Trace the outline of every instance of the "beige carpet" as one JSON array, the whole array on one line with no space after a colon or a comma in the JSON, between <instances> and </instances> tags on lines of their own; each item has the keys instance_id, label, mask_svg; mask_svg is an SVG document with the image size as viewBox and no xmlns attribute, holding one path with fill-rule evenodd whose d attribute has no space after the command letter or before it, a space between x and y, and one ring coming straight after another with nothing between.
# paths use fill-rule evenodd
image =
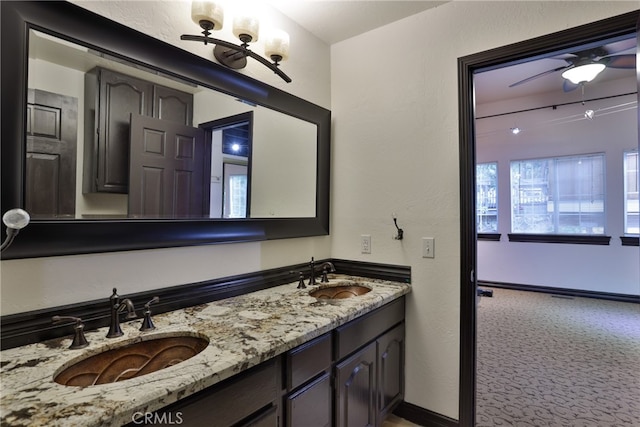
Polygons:
<instances>
[{"instance_id":1,"label":"beige carpet","mask_svg":"<svg viewBox=\"0 0 640 427\"><path fill-rule=\"evenodd\" d=\"M537 426L587 427L640 426L640 305L584 298L558 297L540 293L495 289L493 298L480 297L478 310L477 385L477 427L509 426L514 427Z\"/></svg>"}]
</instances>

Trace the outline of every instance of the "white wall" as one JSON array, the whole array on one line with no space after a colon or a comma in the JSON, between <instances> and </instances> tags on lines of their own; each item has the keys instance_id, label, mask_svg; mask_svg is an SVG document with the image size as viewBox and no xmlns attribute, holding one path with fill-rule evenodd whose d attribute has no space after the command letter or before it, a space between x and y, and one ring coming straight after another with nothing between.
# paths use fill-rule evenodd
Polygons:
<instances>
[{"instance_id":1,"label":"white wall","mask_svg":"<svg viewBox=\"0 0 640 427\"><path fill-rule=\"evenodd\" d=\"M414 291L409 295L407 309L406 400L429 410L458 419L459 318L460 270L457 58L637 9L637 2L470 2L454 1L332 46L332 110L334 119L332 195L332 257L411 265ZM435 259L421 258L421 237L435 237ZM372 255L361 255L359 242L361 233L372 235ZM396 212L406 237L403 241L395 241L391 212Z\"/></svg>"},{"instance_id":2,"label":"white wall","mask_svg":"<svg viewBox=\"0 0 640 427\"><path fill-rule=\"evenodd\" d=\"M619 237L624 235L624 213L623 152L638 147L636 94L581 104L580 89L566 94L560 90L554 93L477 106L477 117L577 101L576 104L476 120L477 162L498 162L498 232L502 234L501 242L478 241L478 279L490 281L636 295L640 294L640 278L639 247L623 246ZM612 237L609 246L527 243L509 242L507 235L510 231L510 161L546 157L584 154L604 153L606 160L605 170L606 212L605 234ZM585 87L585 99L594 99L614 94L634 93L637 89L636 78L632 77L599 84L595 81ZM587 120L582 116L587 108L596 111L594 121ZM510 134L509 129L515 125L524 130L518 135Z\"/></svg>"},{"instance_id":3,"label":"white wall","mask_svg":"<svg viewBox=\"0 0 640 427\"><path fill-rule=\"evenodd\" d=\"M313 256L317 259L329 258L330 254L330 236L313 237L255 243L232 244L59 257L0 261L1 293L1 314L5 315L101 298L107 299L115 285L121 295L250 272L308 261ZM330 108L330 51L329 47L275 10L266 10L266 19L291 34L290 60L282 64L282 68L294 81L287 84L271 71L254 60L242 72L326 108ZM190 2L180 1L77 1L81 6L214 61L211 46L180 40L180 34L199 34L199 29L190 19ZM232 35L219 36L230 41ZM262 47L259 41L255 50L261 51Z\"/></svg>"}]
</instances>

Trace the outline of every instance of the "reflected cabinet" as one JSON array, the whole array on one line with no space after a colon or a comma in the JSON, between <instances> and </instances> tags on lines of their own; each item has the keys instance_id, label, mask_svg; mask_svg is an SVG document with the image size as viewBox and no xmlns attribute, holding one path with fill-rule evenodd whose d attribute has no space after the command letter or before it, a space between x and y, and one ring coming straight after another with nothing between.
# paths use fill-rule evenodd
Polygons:
<instances>
[{"instance_id":1,"label":"reflected cabinet","mask_svg":"<svg viewBox=\"0 0 640 427\"><path fill-rule=\"evenodd\" d=\"M133 148L131 138L131 114L146 116L192 127L193 101L192 94L166 87L138 78L102 68L97 67L85 74L85 143L83 193L98 192L129 193L129 168L130 152Z\"/></svg>"}]
</instances>

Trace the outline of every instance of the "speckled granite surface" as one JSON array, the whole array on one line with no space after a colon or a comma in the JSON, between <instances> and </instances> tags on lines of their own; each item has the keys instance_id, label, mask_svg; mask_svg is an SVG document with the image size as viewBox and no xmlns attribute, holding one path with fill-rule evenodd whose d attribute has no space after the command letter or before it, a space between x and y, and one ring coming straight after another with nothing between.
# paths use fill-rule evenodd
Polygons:
<instances>
[{"instance_id":1,"label":"speckled granite surface","mask_svg":"<svg viewBox=\"0 0 640 427\"><path fill-rule=\"evenodd\" d=\"M336 301L320 301L308 295L309 290L296 290L297 282L244 295L154 316L156 330L144 333L139 331L141 319L121 324L125 336L112 339L105 338L107 327L87 332L86 336L91 345L81 350L69 350L70 338L58 339L11 349L0 352L0 422L4 426L111 426L129 423L135 413L157 410L181 398L201 390L286 351L410 292L410 285L395 282L338 275L333 275L330 286L346 280L372 287L372 291L359 297ZM128 342L164 336L185 334L206 336L211 341L206 349L192 358L166 369L118 383L91 386L82 388L60 385L53 381L54 375L62 369L85 357ZM109 304L105 299L105 311Z\"/></svg>"}]
</instances>

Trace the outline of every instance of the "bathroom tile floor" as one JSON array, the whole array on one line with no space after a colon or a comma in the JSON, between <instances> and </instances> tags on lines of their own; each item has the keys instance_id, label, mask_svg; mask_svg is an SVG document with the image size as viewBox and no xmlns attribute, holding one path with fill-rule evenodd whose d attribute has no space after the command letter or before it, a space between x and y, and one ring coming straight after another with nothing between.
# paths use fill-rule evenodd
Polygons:
<instances>
[{"instance_id":1,"label":"bathroom tile floor","mask_svg":"<svg viewBox=\"0 0 640 427\"><path fill-rule=\"evenodd\" d=\"M394 415L391 415L383 422L382 427L417 427L418 425L410 422L402 418L398 417Z\"/></svg>"}]
</instances>

